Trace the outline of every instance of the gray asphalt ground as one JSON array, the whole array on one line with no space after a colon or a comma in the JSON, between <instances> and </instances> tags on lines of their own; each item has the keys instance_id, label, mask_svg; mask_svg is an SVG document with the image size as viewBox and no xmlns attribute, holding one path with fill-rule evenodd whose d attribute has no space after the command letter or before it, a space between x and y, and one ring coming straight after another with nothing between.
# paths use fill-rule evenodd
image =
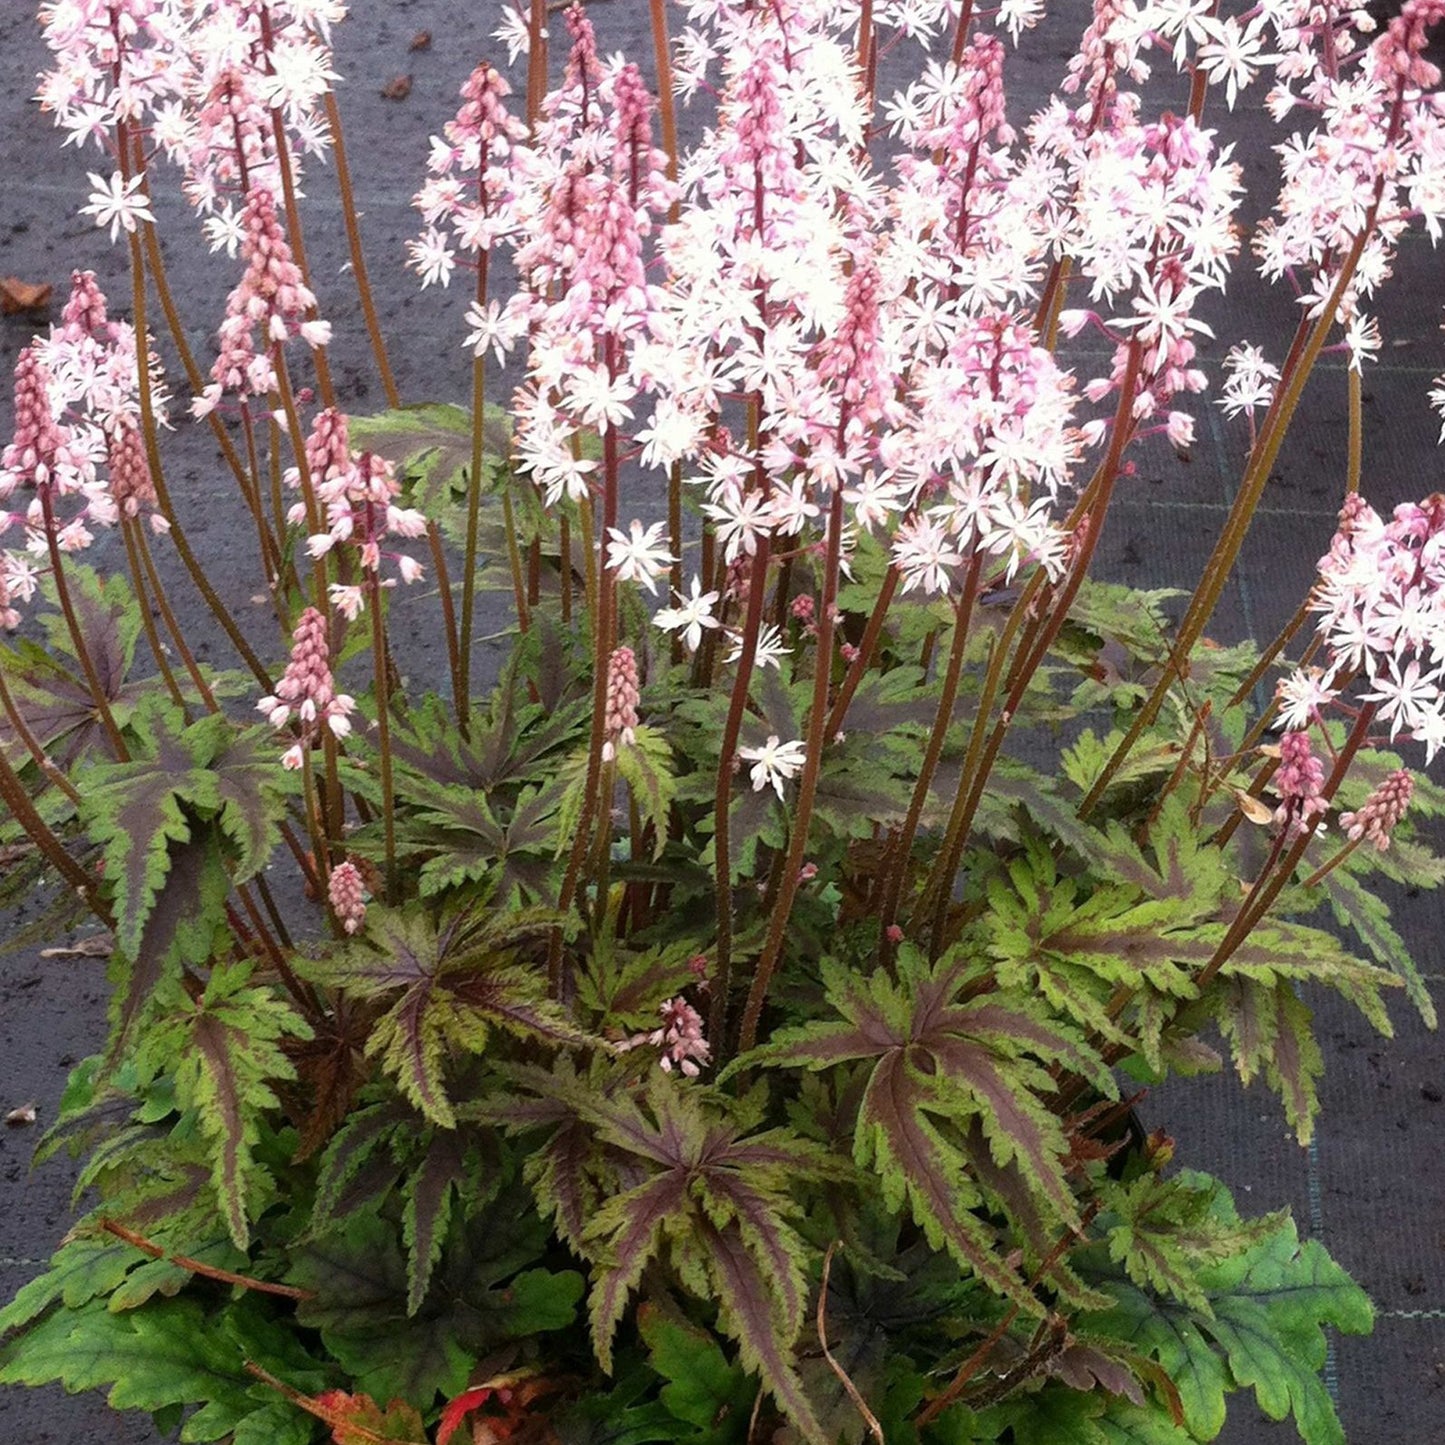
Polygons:
<instances>
[{"instance_id":1,"label":"gray asphalt ground","mask_svg":"<svg viewBox=\"0 0 1445 1445\"><path fill-rule=\"evenodd\" d=\"M1374 1336L1335 1344L1326 1374L1353 1445L1426 1445L1445 1438L1445 1071L1440 1041L1398 1006L1394 1041L1377 1040L1358 1019L1326 1002L1320 1014L1327 1069L1321 1130L1308 1152L1295 1146L1271 1097L1225 1079L1184 1084L1146 1102L1145 1122L1177 1135L1180 1159L1223 1176L1247 1213L1291 1205L1304 1233L1320 1239L1371 1292L1380 1313ZM404 241L417 230L410 204L431 135L454 108L456 89L478 57L494 54L495 1L359 0L338 35L341 99L361 200L367 249L404 398L464 400L468 386L459 295L419 291L402 267ZM3 0L0 24L0 273L63 287L73 266L94 268L119 311L128 292L124 253L77 215L96 155L62 151L48 121L27 98L45 58L29 2ZM1345 382L1340 360L1329 357L1310 387L1213 635L1268 639L1295 608L1331 535L1344 480ZM1379 311L1386 347L1366 377L1366 494L1380 511L1442 487L1442 459L1424 396L1431 376L1445 370L1445 267L1426 242L1412 236ZM1138 478L1115 505L1099 556L1103 575L1144 586L1192 584L1225 515L1246 439L1201 402L1198 444L1188 464L1164 450L1141 455ZM42 1126L53 1118L68 1068L104 1038L104 966L90 959L42 959L33 951L0 957L0 1108L35 1100ZM165 450L187 525L222 595L265 636L264 615L252 600L263 583L244 542L248 524L202 429L182 421ZM69 1181L62 1163L29 1172L32 1133L0 1131L0 1294L7 1296L38 1271L67 1226ZM340 214L331 175L312 166L307 238L324 313L336 323L335 361L343 403L358 413L382 408L345 262ZM0 1433L18 1445L77 1440L132 1445L156 1439L144 1417L110 1415L96 1398L68 1399L56 1391L11 1391L0 1397ZM234 270L204 253L180 201L162 201L159 213L174 283L204 357ZM1213 369L1234 339L1277 339L1292 320L1293 302L1239 276L1204 356ZM1062 74L1080 4L1052 6L1071 25L1052 25L1011 68L1015 98L1026 107ZM1399 898L1396 918L1445 1008L1445 916L1438 895ZM1232 117L1215 117L1239 143L1249 183L1269 184L1269 126L1252 91ZM649 53L642 0L605 0L594 8L608 46L625 43L640 60ZM1270 1425L1241 1397L1225 1431L1229 1445L1283 1445L1294 1432ZM14 317L0 322L0 375L7 376L31 326ZM437 676L441 659L409 639L403 667L419 679ZM227 662L198 607L192 616L202 651ZM382 99L381 86L403 73L413 77L406 100ZM103 539L90 560L120 568L119 540ZM407 48L421 30L434 37L428 50Z\"/></svg>"}]
</instances>

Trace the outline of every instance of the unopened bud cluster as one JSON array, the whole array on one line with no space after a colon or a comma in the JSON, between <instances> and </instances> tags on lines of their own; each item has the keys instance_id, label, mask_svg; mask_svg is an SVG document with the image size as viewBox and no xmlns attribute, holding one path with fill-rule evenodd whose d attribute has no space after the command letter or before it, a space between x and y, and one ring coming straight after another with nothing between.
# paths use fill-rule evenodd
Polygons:
<instances>
[{"instance_id":1,"label":"unopened bud cluster","mask_svg":"<svg viewBox=\"0 0 1445 1445\"><path fill-rule=\"evenodd\" d=\"M623 646L613 650L609 662L604 728L606 734L601 756L604 761L612 761L616 756L618 747L631 747L635 741L635 730L638 724L639 679L636 658L631 648Z\"/></svg>"},{"instance_id":2,"label":"unopened bud cluster","mask_svg":"<svg viewBox=\"0 0 1445 1445\"><path fill-rule=\"evenodd\" d=\"M1391 833L1408 808L1414 789L1413 777L1409 771L1402 769L1391 772L1380 786L1373 791L1363 806L1358 811L1341 814L1340 825L1351 841L1369 841L1377 851L1384 852L1389 846Z\"/></svg>"}]
</instances>

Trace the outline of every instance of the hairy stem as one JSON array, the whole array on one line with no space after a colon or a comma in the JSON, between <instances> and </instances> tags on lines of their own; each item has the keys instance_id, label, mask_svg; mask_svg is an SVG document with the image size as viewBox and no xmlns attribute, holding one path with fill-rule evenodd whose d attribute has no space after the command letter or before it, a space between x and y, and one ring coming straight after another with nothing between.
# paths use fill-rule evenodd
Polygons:
<instances>
[{"instance_id":1,"label":"hairy stem","mask_svg":"<svg viewBox=\"0 0 1445 1445\"><path fill-rule=\"evenodd\" d=\"M761 627L770 550L767 537L760 537L754 554L740 652L720 748L714 798L715 908L717 927L716 952L711 996L709 1032L716 1048L721 1048L726 1028L732 973L732 896L730 830L730 811L735 761Z\"/></svg>"},{"instance_id":2,"label":"hairy stem","mask_svg":"<svg viewBox=\"0 0 1445 1445\"><path fill-rule=\"evenodd\" d=\"M1327 302L1313 323L1303 320L1225 525L1179 627L1174 653L1176 660L1189 657L1222 594L1309 377L1333 325L1341 301L1353 277L1374 224L1384 180L1380 181L1363 225L1341 267ZM1173 681L1174 669L1167 666L1080 806L1079 816L1086 819L1145 730L1152 724Z\"/></svg>"},{"instance_id":3,"label":"hairy stem","mask_svg":"<svg viewBox=\"0 0 1445 1445\"><path fill-rule=\"evenodd\" d=\"M806 857L809 830L821 768L821 759L827 736L825 732L833 657L836 605L839 582L844 511L843 488L834 487L829 511L824 576L817 626L814 683L805 748L806 754L798 797L794 806L787 859L743 1016L739 1047L745 1053L753 1047L770 983L782 953L789 918Z\"/></svg>"},{"instance_id":4,"label":"hairy stem","mask_svg":"<svg viewBox=\"0 0 1445 1445\"><path fill-rule=\"evenodd\" d=\"M157 629L134 530L139 524L132 518L122 515L120 525L133 585L145 635L161 678L174 703L185 712L185 702Z\"/></svg>"},{"instance_id":5,"label":"hairy stem","mask_svg":"<svg viewBox=\"0 0 1445 1445\"><path fill-rule=\"evenodd\" d=\"M169 524L169 536L189 575L239 655L263 689L269 692L272 685L267 671L210 583L191 546L179 518L166 481L157 443L156 421L149 369L142 361L137 367L138 393L142 437L159 508ZM145 350L148 333L146 319L145 269L138 227L130 236L133 323L141 352Z\"/></svg>"},{"instance_id":6,"label":"hairy stem","mask_svg":"<svg viewBox=\"0 0 1445 1445\"><path fill-rule=\"evenodd\" d=\"M390 718L391 698L386 658L387 654L379 571L373 568L370 574L370 590L369 609L371 613L372 643L377 710L378 740L385 856L384 885L388 901L394 900L396 884L395 802L393 768L390 746Z\"/></svg>"},{"instance_id":7,"label":"hairy stem","mask_svg":"<svg viewBox=\"0 0 1445 1445\"><path fill-rule=\"evenodd\" d=\"M57 597L78 659L103 729L117 759L122 762L128 761L129 754L110 707L104 684L99 675L73 603L65 573L58 537L58 526L54 511L52 483L47 482L36 488L42 507L45 535Z\"/></svg>"},{"instance_id":8,"label":"hairy stem","mask_svg":"<svg viewBox=\"0 0 1445 1445\"><path fill-rule=\"evenodd\" d=\"M352 270L370 341L389 408L400 406L399 395L389 361L384 336L375 307L359 229L359 220L345 146L339 109L333 91L327 89L324 101L340 193Z\"/></svg>"},{"instance_id":9,"label":"hairy stem","mask_svg":"<svg viewBox=\"0 0 1445 1445\"><path fill-rule=\"evenodd\" d=\"M903 827L893 851L896 863L888 873L879 921L882 940L880 947L885 957L892 951L887 947L887 930L895 923L903 886L908 870L917 831L948 732L952 725L973 607L977 594L983 553L975 548L961 594L956 605L954 631L937 711Z\"/></svg>"},{"instance_id":10,"label":"hairy stem","mask_svg":"<svg viewBox=\"0 0 1445 1445\"><path fill-rule=\"evenodd\" d=\"M466 713L466 687L463 680L460 662L460 649L455 605L441 532L436 522L429 520L427 534L442 611L450 675L453 690L455 715L460 720Z\"/></svg>"},{"instance_id":11,"label":"hairy stem","mask_svg":"<svg viewBox=\"0 0 1445 1445\"><path fill-rule=\"evenodd\" d=\"M461 712L457 722L464 732L469 722L471 652L474 617L485 425L485 353L479 349L473 357L472 376L471 458L468 480L466 535L464 549L459 637ZM483 251L478 259L476 297L479 308L484 308L488 286L489 254ZM511 538L513 531L509 517L506 525Z\"/></svg>"}]
</instances>

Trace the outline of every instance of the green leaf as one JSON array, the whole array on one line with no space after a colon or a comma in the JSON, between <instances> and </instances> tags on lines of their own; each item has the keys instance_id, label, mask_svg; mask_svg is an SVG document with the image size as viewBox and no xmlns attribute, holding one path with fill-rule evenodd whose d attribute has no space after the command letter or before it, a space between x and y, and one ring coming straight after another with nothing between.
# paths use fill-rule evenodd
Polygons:
<instances>
[{"instance_id":1,"label":"green leaf","mask_svg":"<svg viewBox=\"0 0 1445 1445\"><path fill-rule=\"evenodd\" d=\"M0 1336L20 1328L40 1316L52 1305L60 1301L67 1310L77 1310L93 1299L110 1294L145 1257L141 1251L110 1236L82 1236L67 1241L51 1258L47 1271L22 1287L0 1314Z\"/></svg>"},{"instance_id":2,"label":"green leaf","mask_svg":"<svg viewBox=\"0 0 1445 1445\"><path fill-rule=\"evenodd\" d=\"M453 404L422 403L349 419L348 432L353 449L371 451L391 461L417 491L419 506L424 498L442 499L443 489L464 491L472 452L472 422L470 410ZM510 451L508 416L503 408L489 406L484 431L484 454L492 465L498 465Z\"/></svg>"},{"instance_id":3,"label":"green leaf","mask_svg":"<svg viewBox=\"0 0 1445 1445\"><path fill-rule=\"evenodd\" d=\"M1377 962L1391 969L1403 980L1409 997L1428 1027L1436 1028L1437 1020L1434 1002L1406 943L1390 922L1390 910L1387 904L1369 889L1346 867L1335 867L1321 880L1334 917L1340 924L1348 926Z\"/></svg>"},{"instance_id":4,"label":"green leaf","mask_svg":"<svg viewBox=\"0 0 1445 1445\"><path fill-rule=\"evenodd\" d=\"M39 1385L58 1381L69 1392L109 1387L108 1400L113 1409L138 1409L153 1412L200 1404L203 1408L188 1420L180 1438L197 1442L220 1440L259 1410L274 1411L275 1396L245 1370L249 1359L282 1374L300 1389L320 1389L325 1379L285 1329L267 1319L262 1308L250 1299L232 1302L223 1316L207 1317L195 1300L155 1300L145 1308L125 1313L108 1312L102 1300L94 1299L77 1309L58 1311L0 1348L0 1384Z\"/></svg>"},{"instance_id":5,"label":"green leaf","mask_svg":"<svg viewBox=\"0 0 1445 1445\"><path fill-rule=\"evenodd\" d=\"M1276 1421L1292 1415L1306 1445L1343 1445L1344 1435L1319 1374L1326 1357L1325 1325L1358 1335L1370 1331L1374 1315L1367 1296L1315 1241L1300 1242L1291 1219L1280 1215L1272 1228L1250 1245L1196 1271L1205 1309L1157 1297L1122 1279L1103 1284L1117 1302L1111 1310L1081 1318L1079 1328L1120 1339L1158 1361L1179 1391L1186 1423L1197 1439L1211 1440L1224 1425L1226 1395L1235 1388L1252 1387L1262 1411ZM1226 1234L1242 1227L1226 1190L1200 1175L1180 1175L1189 1187L1214 1188L1210 1216Z\"/></svg>"},{"instance_id":6,"label":"green leaf","mask_svg":"<svg viewBox=\"0 0 1445 1445\"><path fill-rule=\"evenodd\" d=\"M661 1403L677 1421L693 1427L686 1440L719 1442L741 1438L750 1416L755 1390L744 1371L728 1361L711 1333L652 1304L643 1304L638 1311L638 1329L649 1351L648 1362L667 1382L660 1391Z\"/></svg>"},{"instance_id":7,"label":"green leaf","mask_svg":"<svg viewBox=\"0 0 1445 1445\"><path fill-rule=\"evenodd\" d=\"M1224 1186L1206 1176L1186 1174L1167 1179L1148 1172L1129 1183L1109 1181L1100 1192L1107 1211L1102 1218L1111 1259L1122 1264L1134 1284L1171 1296L1207 1318L1212 1313L1207 1292L1198 1275L1202 1267L1219 1263L1281 1227L1284 1215L1271 1215L1245 1222L1230 1218L1218 1201Z\"/></svg>"},{"instance_id":8,"label":"green leaf","mask_svg":"<svg viewBox=\"0 0 1445 1445\"><path fill-rule=\"evenodd\" d=\"M427 1411L438 1395L453 1397L465 1389L475 1361L506 1342L566 1328L574 1322L584 1282L576 1272L529 1268L547 1248L547 1230L533 1211L517 1209L515 1198L460 1225L454 1221L435 1274L433 1286L414 1315L408 1313L408 1273L395 1226L371 1213L359 1213L320 1239L308 1240L293 1251L290 1278L315 1295L297 1306L298 1321L320 1331L327 1349L350 1375L356 1389L378 1399L400 1399Z\"/></svg>"},{"instance_id":9,"label":"green leaf","mask_svg":"<svg viewBox=\"0 0 1445 1445\"><path fill-rule=\"evenodd\" d=\"M465 496L472 459L472 420L470 410L452 404L422 403L349 420L349 440L354 449L372 451L392 462L403 485L407 504L419 508L437 523L452 542L461 542L466 530ZM483 441L483 543L486 554L505 555L506 545L500 503L490 494L495 480L505 467L511 449L509 416L502 407L487 405Z\"/></svg>"}]
</instances>

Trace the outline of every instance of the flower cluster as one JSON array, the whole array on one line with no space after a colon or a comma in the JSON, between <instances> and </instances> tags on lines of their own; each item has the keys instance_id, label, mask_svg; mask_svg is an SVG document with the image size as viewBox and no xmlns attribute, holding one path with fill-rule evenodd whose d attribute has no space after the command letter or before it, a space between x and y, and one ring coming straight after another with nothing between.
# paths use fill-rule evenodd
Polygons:
<instances>
[{"instance_id":1,"label":"flower cluster","mask_svg":"<svg viewBox=\"0 0 1445 1445\"><path fill-rule=\"evenodd\" d=\"M1284 734L1280 743L1280 764L1273 777L1273 784L1280 802L1274 816L1274 823L1285 830L1286 836L1292 837L1310 829L1314 819L1326 811L1327 804L1321 794L1325 780L1323 766L1312 750L1308 732L1292 731Z\"/></svg>"},{"instance_id":2,"label":"flower cluster","mask_svg":"<svg viewBox=\"0 0 1445 1445\"><path fill-rule=\"evenodd\" d=\"M294 175L301 153L323 153L330 137L319 107L336 77L331 65L330 27L348 11L342 0L203 0L183 5L167 0L49 0L40 6L40 22L55 65L41 76L39 100L77 147L93 142L116 158L118 169L109 177L92 174L92 203L83 210L115 236L153 218L145 203L144 176L130 173L129 134L143 133L159 153L183 172L183 191L199 213L212 248L225 247L233 254L245 234L240 207L254 186L279 194L283 184L280 146L284 141Z\"/></svg>"},{"instance_id":3,"label":"flower cluster","mask_svg":"<svg viewBox=\"0 0 1445 1445\"><path fill-rule=\"evenodd\" d=\"M264 188L256 185L249 192L244 206L242 251L248 267L227 300L226 315L219 330L220 352L211 370L211 383L192 404L193 415L202 416L213 410L225 394L242 399L268 393L277 386L276 347L296 335L315 348L330 341L330 324L314 318L316 298L305 283L277 217L274 196Z\"/></svg>"},{"instance_id":4,"label":"flower cluster","mask_svg":"<svg viewBox=\"0 0 1445 1445\"><path fill-rule=\"evenodd\" d=\"M409 265L420 275L423 285L448 284L460 253L473 264L513 231L512 175L507 164L514 143L526 134L524 126L505 107L511 87L499 71L485 62L477 67L462 87L463 104L440 137L432 136L427 181L413 199L427 226L421 237L408 244Z\"/></svg>"},{"instance_id":5,"label":"flower cluster","mask_svg":"<svg viewBox=\"0 0 1445 1445\"><path fill-rule=\"evenodd\" d=\"M325 556L340 544L354 547L362 570L379 574L384 560L393 562L403 583L419 580L425 569L415 558L382 546L390 535L413 539L425 534L428 520L420 510L395 505L401 490L391 463L376 453L352 451L347 416L331 407L317 413L305 447L307 466L304 480L300 467L289 470L286 477L291 487L308 486L324 516L325 529L307 537L307 552L313 559ZM334 582L329 591L333 602L348 620L354 620L364 608L365 587ZM308 503L302 500L292 506L288 519L295 525L309 521ZM395 586L394 577L378 581L380 586Z\"/></svg>"},{"instance_id":6,"label":"flower cluster","mask_svg":"<svg viewBox=\"0 0 1445 1445\"><path fill-rule=\"evenodd\" d=\"M1428 761L1445 741L1445 512L1445 495L1437 494L1418 504L1401 504L1386 522L1358 494L1352 494L1341 509L1338 529L1319 567L1319 580L1310 606L1320 614L1319 628L1329 661L1321 679L1293 678L1289 684L1314 712L1330 704L1353 678L1361 674L1370 687L1361 696L1377 706L1379 718L1389 723L1392 739L1402 733L1425 745Z\"/></svg>"},{"instance_id":7,"label":"flower cluster","mask_svg":"<svg viewBox=\"0 0 1445 1445\"><path fill-rule=\"evenodd\" d=\"M76 272L60 322L22 351L15 370L14 436L0 458L0 505L22 490L30 495L24 511L0 510L0 533L15 525L25 528L27 553L37 558L49 554L49 530L62 554L83 550L94 541L93 528L112 526L120 516L148 514L153 529L164 532L167 523L155 509L156 495L140 428L139 359L134 328L108 318L107 301L91 272ZM15 602L29 600L35 588L33 564L16 553L0 553L0 622L11 628L19 623ZM152 405L159 421L164 421L165 392L155 358L147 356Z\"/></svg>"},{"instance_id":8,"label":"flower cluster","mask_svg":"<svg viewBox=\"0 0 1445 1445\"><path fill-rule=\"evenodd\" d=\"M663 1022L657 1030L636 1034L622 1046L626 1049L647 1046L663 1050L659 1065L667 1073L675 1069L687 1078L696 1078L711 1059L711 1048L704 1034L704 1023L700 1014L684 998L676 997L663 1003L659 1009Z\"/></svg>"},{"instance_id":9,"label":"flower cluster","mask_svg":"<svg viewBox=\"0 0 1445 1445\"><path fill-rule=\"evenodd\" d=\"M1254 244L1266 278L1292 274L1303 284L1311 315L1322 312L1339 282L1347 258L1355 256L1354 270L1340 297L1342 319L1355 323L1348 339L1356 363L1371 350L1371 331L1359 309L1390 274L1394 251L1409 222L1419 216L1432 240L1438 240L1445 224L1445 109L1429 90L1440 78L1423 54L1427 28L1443 19L1440 0L1406 0L1397 17L1366 49L1346 10L1321 21L1317 8L1303 0L1288 0L1264 8L1260 17L1272 31L1277 82L1265 102L1277 120L1298 109L1312 118L1311 128L1298 132L1278 147L1283 179L1275 214L1257 229ZM1321 25L1328 31L1327 42L1320 44Z\"/></svg>"},{"instance_id":10,"label":"flower cluster","mask_svg":"<svg viewBox=\"0 0 1445 1445\"><path fill-rule=\"evenodd\" d=\"M354 699L336 692L331 671L327 619L317 608L307 608L301 615L293 632L293 644L287 668L273 695L261 698L256 706L278 730L287 726L294 716L301 727L300 737L282 758L288 770L302 767L308 750L324 725L338 739L350 734Z\"/></svg>"},{"instance_id":11,"label":"flower cluster","mask_svg":"<svg viewBox=\"0 0 1445 1445\"><path fill-rule=\"evenodd\" d=\"M1405 814L1414 792L1414 779L1408 770L1400 769L1391 772L1380 786L1373 791L1359 810L1341 814L1339 823L1351 841L1368 840L1378 852L1385 852L1389 847L1391 834L1395 826Z\"/></svg>"},{"instance_id":12,"label":"flower cluster","mask_svg":"<svg viewBox=\"0 0 1445 1445\"><path fill-rule=\"evenodd\" d=\"M639 722L637 708L640 696L637 660L631 648L621 647L614 650L610 658L606 690L606 705L604 725L605 740L601 754L603 761L611 761L616 757L618 748L632 747L635 742L635 730Z\"/></svg>"}]
</instances>

